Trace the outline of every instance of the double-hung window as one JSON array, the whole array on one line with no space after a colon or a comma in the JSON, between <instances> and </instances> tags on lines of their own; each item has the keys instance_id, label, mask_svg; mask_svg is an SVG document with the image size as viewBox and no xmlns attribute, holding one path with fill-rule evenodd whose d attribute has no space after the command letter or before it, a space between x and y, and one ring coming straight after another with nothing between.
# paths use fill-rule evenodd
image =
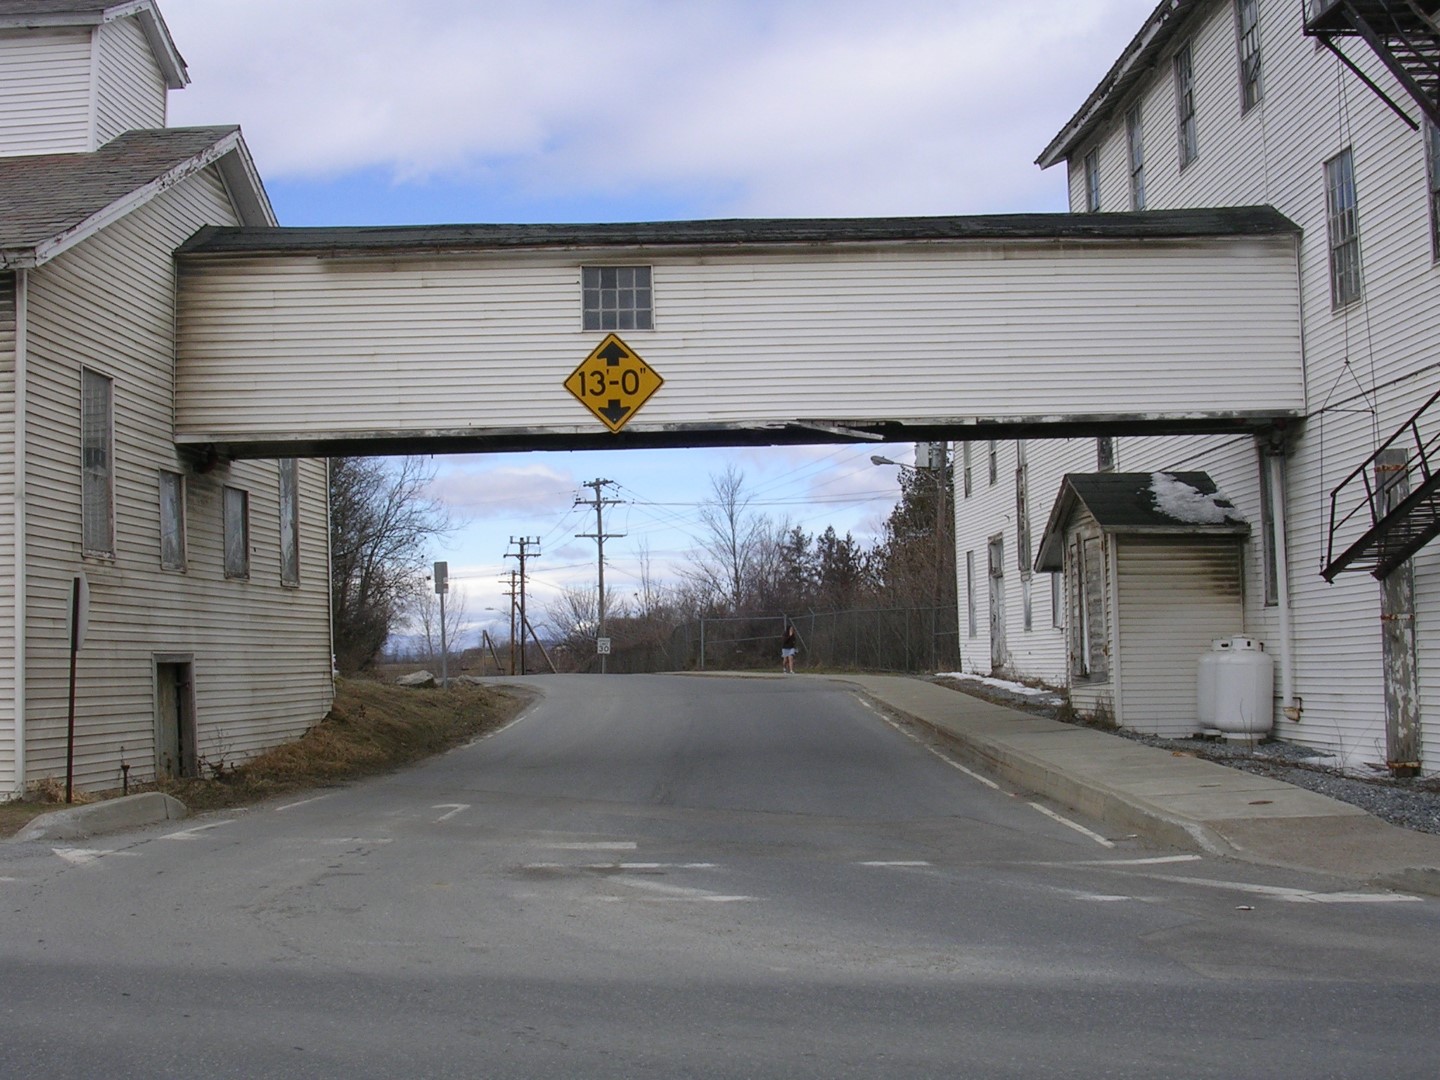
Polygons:
<instances>
[{"instance_id":1,"label":"double-hung window","mask_svg":"<svg viewBox=\"0 0 1440 1080\"><path fill-rule=\"evenodd\" d=\"M1235 9L1242 113L1246 112L1259 102L1262 96L1259 15L1259 0L1236 0Z\"/></svg>"},{"instance_id":2,"label":"double-hung window","mask_svg":"<svg viewBox=\"0 0 1440 1080\"><path fill-rule=\"evenodd\" d=\"M647 266L582 266L582 305L584 330L653 330L653 301L651 268Z\"/></svg>"},{"instance_id":3,"label":"double-hung window","mask_svg":"<svg viewBox=\"0 0 1440 1080\"><path fill-rule=\"evenodd\" d=\"M1324 164L1327 207L1327 227L1332 307L1338 309L1358 300L1362 294L1361 259L1358 231L1358 208L1352 152L1347 148Z\"/></svg>"},{"instance_id":4,"label":"double-hung window","mask_svg":"<svg viewBox=\"0 0 1440 1080\"><path fill-rule=\"evenodd\" d=\"M227 578L244 580L249 578L249 525L248 492L242 489L226 486L223 489L223 517L224 571Z\"/></svg>"},{"instance_id":5,"label":"double-hung window","mask_svg":"<svg viewBox=\"0 0 1440 1080\"><path fill-rule=\"evenodd\" d=\"M81 369L81 438L82 550L85 555L110 557L115 553L114 528L113 381L108 377L87 369Z\"/></svg>"},{"instance_id":6,"label":"double-hung window","mask_svg":"<svg viewBox=\"0 0 1440 1080\"><path fill-rule=\"evenodd\" d=\"M1177 118L1177 131L1179 146L1179 163L1182 170L1198 156L1198 144L1191 45L1187 42L1174 56L1173 65Z\"/></svg>"},{"instance_id":7,"label":"double-hung window","mask_svg":"<svg viewBox=\"0 0 1440 1080\"><path fill-rule=\"evenodd\" d=\"M1093 213L1100 211L1100 176L1098 162L1098 149L1093 149L1084 156L1085 211Z\"/></svg>"},{"instance_id":8,"label":"double-hung window","mask_svg":"<svg viewBox=\"0 0 1440 1080\"><path fill-rule=\"evenodd\" d=\"M299 548L298 475L298 461L294 459L283 459L279 463L280 568L282 585L293 587L300 585Z\"/></svg>"},{"instance_id":9,"label":"double-hung window","mask_svg":"<svg viewBox=\"0 0 1440 1080\"><path fill-rule=\"evenodd\" d=\"M159 474L160 548L162 569L182 570L186 568L185 501L184 477L177 472L162 470Z\"/></svg>"}]
</instances>

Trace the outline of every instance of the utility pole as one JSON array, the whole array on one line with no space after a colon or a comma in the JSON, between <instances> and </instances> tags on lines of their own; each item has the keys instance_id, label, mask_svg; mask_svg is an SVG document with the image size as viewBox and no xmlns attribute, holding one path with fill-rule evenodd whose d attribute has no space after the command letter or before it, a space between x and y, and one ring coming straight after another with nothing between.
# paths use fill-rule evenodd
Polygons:
<instances>
[{"instance_id":1,"label":"utility pole","mask_svg":"<svg viewBox=\"0 0 1440 1080\"><path fill-rule=\"evenodd\" d=\"M508 572L508 581L509 589L504 595L508 596L510 603L509 674L513 676L516 672L516 611L517 589L517 572L513 570ZM502 584L507 582L507 578L501 578Z\"/></svg>"},{"instance_id":2,"label":"utility pole","mask_svg":"<svg viewBox=\"0 0 1440 1080\"><path fill-rule=\"evenodd\" d=\"M592 538L597 541L598 557L598 620L597 647L599 654L601 674L606 673L608 647L609 643L606 634L606 599L604 579L604 540L614 538L623 538L625 534L606 534L603 529L603 507L618 504L623 500L602 498L602 489L607 485L614 486L614 482L607 479L599 478L581 485L594 491L593 503L577 496L574 505L592 506L596 515L596 533L574 534L579 538ZM606 639L602 646L601 639Z\"/></svg>"},{"instance_id":3,"label":"utility pole","mask_svg":"<svg viewBox=\"0 0 1440 1080\"><path fill-rule=\"evenodd\" d=\"M518 553L507 552L506 558L515 557L519 561L518 580L518 594L519 620L522 628L529 626L526 617L526 559L540 557L541 553L538 549L540 541L538 537L526 537L516 538L512 536L510 542L520 548ZM520 675L527 674L524 644L522 640L519 657ZM532 546L538 550L530 550Z\"/></svg>"}]
</instances>

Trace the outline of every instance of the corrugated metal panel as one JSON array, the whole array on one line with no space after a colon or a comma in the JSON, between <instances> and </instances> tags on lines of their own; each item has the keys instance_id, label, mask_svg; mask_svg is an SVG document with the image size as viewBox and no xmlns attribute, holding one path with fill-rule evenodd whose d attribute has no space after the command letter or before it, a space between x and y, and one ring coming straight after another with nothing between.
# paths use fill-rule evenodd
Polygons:
<instances>
[{"instance_id":1,"label":"corrugated metal panel","mask_svg":"<svg viewBox=\"0 0 1440 1080\"><path fill-rule=\"evenodd\" d=\"M98 30L100 70L97 91L96 145L101 145L127 130L158 128L165 126L167 91L164 80L142 29L135 18L127 18L102 25Z\"/></svg>"},{"instance_id":2,"label":"corrugated metal panel","mask_svg":"<svg viewBox=\"0 0 1440 1080\"><path fill-rule=\"evenodd\" d=\"M80 32L57 31L0 33L0 155L81 152L91 149L91 40L88 28Z\"/></svg>"},{"instance_id":3,"label":"corrugated metal panel","mask_svg":"<svg viewBox=\"0 0 1440 1080\"><path fill-rule=\"evenodd\" d=\"M0 799L6 798L15 788L15 636L14 632L15 568L15 404L16 343L15 278L14 273L0 273Z\"/></svg>"},{"instance_id":4,"label":"corrugated metal panel","mask_svg":"<svg viewBox=\"0 0 1440 1080\"><path fill-rule=\"evenodd\" d=\"M122 759L133 765L132 779L148 776L154 762L155 654L193 655L199 752L207 761L235 762L300 732L324 715L331 697L324 463L301 463L301 588L280 585L277 470L274 462L246 462L187 477L188 570L161 570L157 473L160 468L182 471L171 436L174 281L170 252L201 223L234 220L219 177L208 169L33 274L30 296L30 527L28 667L29 780L63 770L67 674L64 628L67 592L72 574L83 567L91 584L91 630L79 663L77 776L88 787L116 785ZM112 562L79 557L78 372L83 363L115 378L117 556ZM250 581L227 581L222 572L220 491L228 483L248 490L252 512Z\"/></svg>"},{"instance_id":5,"label":"corrugated metal panel","mask_svg":"<svg viewBox=\"0 0 1440 1080\"><path fill-rule=\"evenodd\" d=\"M1196 679L1199 661L1212 639L1245 633L1239 543L1182 541L1120 537L1116 541L1116 604L1118 689L1124 727L1162 735L1186 736L1200 729L1196 709Z\"/></svg>"},{"instance_id":6,"label":"corrugated metal panel","mask_svg":"<svg viewBox=\"0 0 1440 1080\"><path fill-rule=\"evenodd\" d=\"M1379 586L1366 575L1347 575L1328 586L1318 575L1324 551L1328 491L1432 393L1440 378L1434 367L1440 338L1440 271L1431 255L1423 141L1329 54L1298 33L1298 7L1287 0L1261 0L1264 100L1244 115L1240 113L1232 4L1214 2L1194 33L1200 156L1181 173L1175 155L1173 92L1166 57L1139 93L1147 120L1147 190L1152 208L1270 203L1305 229L1300 258L1310 420L1293 440L1286 465L1296 686L1304 707L1301 722L1276 720L1282 736L1338 754L1351 764L1384 760L1384 693L1379 630ZM1123 469L1205 469L1250 521L1260 523L1259 464L1248 438L1124 439ZM1330 308L1322 163L1348 145L1355 155L1365 300L1337 313ZM1426 769L1440 768L1440 549L1432 547L1416 557L1417 631ZM1277 609L1264 606L1259 536L1253 536L1245 549L1246 633L1277 643ZM1098 140L1107 193L1117 183L1123 155L1125 102ZM1406 100L1372 53L1358 46L1348 53L1397 100ZM1072 209L1083 208L1083 192L1075 180L1085 148L1078 148L1071 175ZM990 523L980 521L969 530L982 536ZM1090 469L1082 453L1071 467Z\"/></svg>"},{"instance_id":7,"label":"corrugated metal panel","mask_svg":"<svg viewBox=\"0 0 1440 1080\"><path fill-rule=\"evenodd\" d=\"M653 258L656 329L625 333L626 342L667 380L628 430L661 430L672 424L771 424L803 418L948 418L1285 412L1301 400L1293 250L1287 237L1219 242L1122 244L988 244L892 251ZM178 431L185 438L218 441L355 432L589 430L597 423L564 390L564 380L602 338L579 329L579 265L586 256L516 255L422 260L218 259L186 257L181 287ZM344 372L345 400L334 395L336 372Z\"/></svg>"}]
</instances>

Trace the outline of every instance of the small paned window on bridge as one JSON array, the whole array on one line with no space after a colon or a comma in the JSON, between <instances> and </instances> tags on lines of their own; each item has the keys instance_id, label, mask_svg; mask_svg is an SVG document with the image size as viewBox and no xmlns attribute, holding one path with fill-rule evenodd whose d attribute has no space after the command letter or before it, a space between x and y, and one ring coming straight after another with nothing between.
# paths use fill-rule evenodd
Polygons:
<instances>
[{"instance_id":1,"label":"small paned window on bridge","mask_svg":"<svg viewBox=\"0 0 1440 1080\"><path fill-rule=\"evenodd\" d=\"M583 330L648 330L653 328L653 304L651 282L651 268L647 266L582 266L582 290Z\"/></svg>"}]
</instances>

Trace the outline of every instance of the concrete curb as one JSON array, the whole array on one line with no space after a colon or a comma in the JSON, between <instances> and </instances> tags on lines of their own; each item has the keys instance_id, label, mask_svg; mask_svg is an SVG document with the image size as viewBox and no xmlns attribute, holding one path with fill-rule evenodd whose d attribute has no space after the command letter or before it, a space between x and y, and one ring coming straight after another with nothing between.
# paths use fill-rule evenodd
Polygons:
<instances>
[{"instance_id":1,"label":"concrete curb","mask_svg":"<svg viewBox=\"0 0 1440 1080\"><path fill-rule=\"evenodd\" d=\"M188 809L173 797L157 792L148 792L95 803L71 807L39 816L13 838L14 842L26 842L82 839L96 835L143 827L167 820L177 820L188 816Z\"/></svg>"}]
</instances>

